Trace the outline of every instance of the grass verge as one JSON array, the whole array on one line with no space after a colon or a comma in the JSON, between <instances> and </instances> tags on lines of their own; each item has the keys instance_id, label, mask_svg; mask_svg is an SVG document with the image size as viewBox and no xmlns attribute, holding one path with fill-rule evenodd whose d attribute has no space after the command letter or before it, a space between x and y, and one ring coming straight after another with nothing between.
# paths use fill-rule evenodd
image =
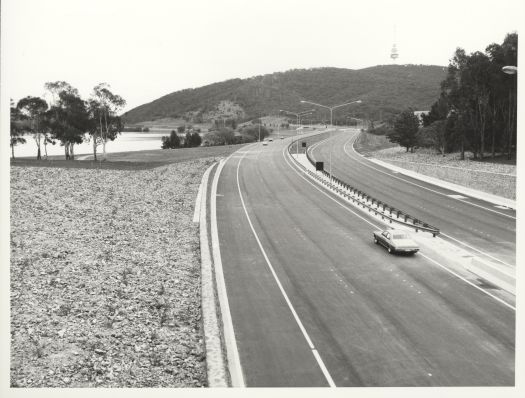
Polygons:
<instances>
[{"instance_id":1,"label":"grass verge","mask_svg":"<svg viewBox=\"0 0 525 398\"><path fill-rule=\"evenodd\" d=\"M494 160L486 157L483 161L471 160L471 153L466 153L466 159L460 160L460 153L449 153L444 156L430 149L418 148L414 153L408 152L403 148L389 142L385 136L377 136L362 132L355 144L356 150L366 156L370 156L392 164L396 166L438 179L510 199L516 200L516 165L508 162L500 157Z\"/></svg>"},{"instance_id":2,"label":"grass verge","mask_svg":"<svg viewBox=\"0 0 525 398\"><path fill-rule=\"evenodd\" d=\"M171 164L212 157L226 157L243 146L244 145L234 145L190 148L149 150L141 151L113 153L108 153L106 161L96 160L65 160L63 156L54 156L50 157L46 160L38 160L31 158L23 158L11 159L11 166L74 168L124 170L144 170ZM81 157L85 155L77 155L77 157ZM100 154L96 155L101 158Z\"/></svg>"}]
</instances>

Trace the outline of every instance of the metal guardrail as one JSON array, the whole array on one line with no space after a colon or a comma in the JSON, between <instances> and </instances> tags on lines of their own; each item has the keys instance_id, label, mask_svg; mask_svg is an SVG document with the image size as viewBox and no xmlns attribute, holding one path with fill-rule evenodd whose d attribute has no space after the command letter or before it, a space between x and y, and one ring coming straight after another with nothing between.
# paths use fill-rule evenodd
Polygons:
<instances>
[{"instance_id":1,"label":"metal guardrail","mask_svg":"<svg viewBox=\"0 0 525 398\"><path fill-rule=\"evenodd\" d=\"M319 173L315 173L307 169L294 158L295 162L307 172L311 176L319 181L324 185L331 188L344 197L356 204L368 209L369 212L381 216L383 220L388 219L390 223L396 222L415 229L416 233L420 230L432 233L433 237L437 236L440 232L439 229L381 201L372 197L364 192L357 189L336 177L332 176L332 184L329 180L329 173L323 170ZM309 162L315 167L315 162L310 156L308 150L306 150L306 155ZM289 154L292 145L291 143L288 147Z\"/></svg>"}]
</instances>

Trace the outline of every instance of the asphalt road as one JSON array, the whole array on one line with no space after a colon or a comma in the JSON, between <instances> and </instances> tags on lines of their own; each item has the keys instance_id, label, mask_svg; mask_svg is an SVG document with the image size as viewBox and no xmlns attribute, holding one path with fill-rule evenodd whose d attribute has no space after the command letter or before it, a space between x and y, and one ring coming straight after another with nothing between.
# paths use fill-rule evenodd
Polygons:
<instances>
[{"instance_id":1,"label":"asphalt road","mask_svg":"<svg viewBox=\"0 0 525 398\"><path fill-rule=\"evenodd\" d=\"M244 380L247 386L267 387L340 386L457 386L514 385L515 311L417 254L411 257L391 255L372 242L372 231L380 226L365 214L346 207L333 197L302 178L284 157L283 150L290 140L275 141L267 146L247 146L233 155L226 163L219 180L217 195L217 221L225 282Z\"/></svg>"},{"instance_id":2,"label":"asphalt road","mask_svg":"<svg viewBox=\"0 0 525 398\"><path fill-rule=\"evenodd\" d=\"M329 156L332 147L332 173L349 184L386 203L439 228L443 232L440 236L489 260L515 266L516 244L516 210L498 208L494 204L462 195L466 199L459 200L449 195L458 195L458 193L392 171L369 161L358 155L351 146L357 133L353 130L334 134L332 139L326 140L312 148L310 153L315 160L325 160L325 169L328 170Z\"/></svg>"}]
</instances>

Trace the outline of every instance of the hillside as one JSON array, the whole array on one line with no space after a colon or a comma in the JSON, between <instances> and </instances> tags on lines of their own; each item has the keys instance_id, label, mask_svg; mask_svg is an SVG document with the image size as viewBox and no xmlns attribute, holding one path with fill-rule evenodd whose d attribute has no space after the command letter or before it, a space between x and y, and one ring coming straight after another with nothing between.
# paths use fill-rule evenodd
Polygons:
<instances>
[{"instance_id":1,"label":"hillside","mask_svg":"<svg viewBox=\"0 0 525 398\"><path fill-rule=\"evenodd\" d=\"M445 78L446 68L441 66L427 65L382 65L358 70L335 68L321 68L292 70L244 79L233 79L193 89L187 89L169 94L150 103L139 106L125 113L123 117L127 124L136 124L164 118L182 118L194 122L209 122L215 119L232 118L239 120L249 120L259 115L276 114L279 109L304 110L312 107L299 103L303 99L330 105L360 99L364 103L334 113L334 119L344 120L346 116L374 119L385 118L410 106L417 110L429 109L432 103L438 98L441 81ZM318 111L317 120L326 120L328 112Z\"/></svg>"}]
</instances>

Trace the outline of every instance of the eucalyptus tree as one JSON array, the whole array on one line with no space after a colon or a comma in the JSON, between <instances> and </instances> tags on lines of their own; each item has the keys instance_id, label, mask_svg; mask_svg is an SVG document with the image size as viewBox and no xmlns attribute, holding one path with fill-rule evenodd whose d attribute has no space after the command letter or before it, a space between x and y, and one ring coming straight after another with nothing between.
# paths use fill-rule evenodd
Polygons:
<instances>
[{"instance_id":1,"label":"eucalyptus tree","mask_svg":"<svg viewBox=\"0 0 525 398\"><path fill-rule=\"evenodd\" d=\"M85 133L89 131L90 125L90 120L86 104L75 92L65 91L61 91L58 96L58 100L56 104L51 110L53 117L50 123L53 133L53 137L59 140L65 149L65 155L66 159L74 160L74 145L82 143L84 138Z\"/></svg>"},{"instance_id":2,"label":"eucalyptus tree","mask_svg":"<svg viewBox=\"0 0 525 398\"><path fill-rule=\"evenodd\" d=\"M118 112L126 105L126 101L120 96L111 92L110 87L107 83L101 83L94 87L93 94L93 100L99 105L98 120L98 129L94 130L95 134L99 132L103 150L103 160L106 160L106 145L108 141L112 141L121 133L123 126L122 119L118 116ZM95 143L97 138L95 137Z\"/></svg>"},{"instance_id":3,"label":"eucalyptus tree","mask_svg":"<svg viewBox=\"0 0 525 398\"><path fill-rule=\"evenodd\" d=\"M59 123L59 109L61 108L60 101L60 94L65 93L79 97L79 91L66 81L55 81L53 82L46 82L44 85L45 92L44 97L50 97L48 100L50 104L50 108L46 114L45 120L44 139L44 145L45 155L47 159L47 144L55 145L58 138L61 134L62 124ZM70 158L69 149L69 145L65 148L66 154L66 158Z\"/></svg>"},{"instance_id":4,"label":"eucalyptus tree","mask_svg":"<svg viewBox=\"0 0 525 398\"><path fill-rule=\"evenodd\" d=\"M10 145L12 153L12 158L15 158L14 148L16 145L26 143L24 136L23 138L24 132L23 126L24 118L17 107L15 107L13 102L11 99L10 104Z\"/></svg>"},{"instance_id":5,"label":"eucalyptus tree","mask_svg":"<svg viewBox=\"0 0 525 398\"><path fill-rule=\"evenodd\" d=\"M26 132L31 133L37 146L37 159L41 160L41 145L45 132L45 125L44 120L48 105L44 99L37 97L28 96L21 99L17 104L17 108L21 114L25 117L28 122L26 126Z\"/></svg>"},{"instance_id":6,"label":"eucalyptus tree","mask_svg":"<svg viewBox=\"0 0 525 398\"><path fill-rule=\"evenodd\" d=\"M475 133L473 138L472 147L475 159L477 152L482 160L485 150L485 135L489 105L489 99L491 90L490 83L490 60L488 56L478 51L469 55L467 59L466 67L463 71L462 80L462 84L467 95L466 101L467 107L467 111L471 113L472 126Z\"/></svg>"},{"instance_id":7,"label":"eucalyptus tree","mask_svg":"<svg viewBox=\"0 0 525 398\"><path fill-rule=\"evenodd\" d=\"M507 155L508 159L511 159L512 151L512 146L515 144L516 136L515 132L517 127L517 74L512 75L507 75L505 79L507 83L509 99L508 112L508 127L506 140L507 142ZM506 36L502 44L505 65L517 66L518 37L517 33L511 33Z\"/></svg>"},{"instance_id":8,"label":"eucalyptus tree","mask_svg":"<svg viewBox=\"0 0 525 398\"><path fill-rule=\"evenodd\" d=\"M79 96L78 90L70 85L70 84L64 81L56 81L54 82L48 82L44 84L44 89L45 87L46 92L45 96L50 95L51 99L50 104L52 106L56 105L59 98L60 93L65 91L65 92Z\"/></svg>"},{"instance_id":9,"label":"eucalyptus tree","mask_svg":"<svg viewBox=\"0 0 525 398\"><path fill-rule=\"evenodd\" d=\"M465 157L465 149L467 138L466 130L460 126L466 126L469 119L467 108L467 91L462 83L463 77L463 73L466 67L468 57L463 49L457 48L453 57L448 67L448 71L445 80L441 83L442 95L448 103L450 108L454 115L454 128L449 131L455 132L455 141L459 144L462 161Z\"/></svg>"},{"instance_id":10,"label":"eucalyptus tree","mask_svg":"<svg viewBox=\"0 0 525 398\"><path fill-rule=\"evenodd\" d=\"M97 161L97 147L102 144L102 120L103 116L102 105L96 99L92 98L87 101L87 108L89 116L90 121L89 128L89 133L91 140L93 148L93 152L94 160Z\"/></svg>"}]
</instances>

